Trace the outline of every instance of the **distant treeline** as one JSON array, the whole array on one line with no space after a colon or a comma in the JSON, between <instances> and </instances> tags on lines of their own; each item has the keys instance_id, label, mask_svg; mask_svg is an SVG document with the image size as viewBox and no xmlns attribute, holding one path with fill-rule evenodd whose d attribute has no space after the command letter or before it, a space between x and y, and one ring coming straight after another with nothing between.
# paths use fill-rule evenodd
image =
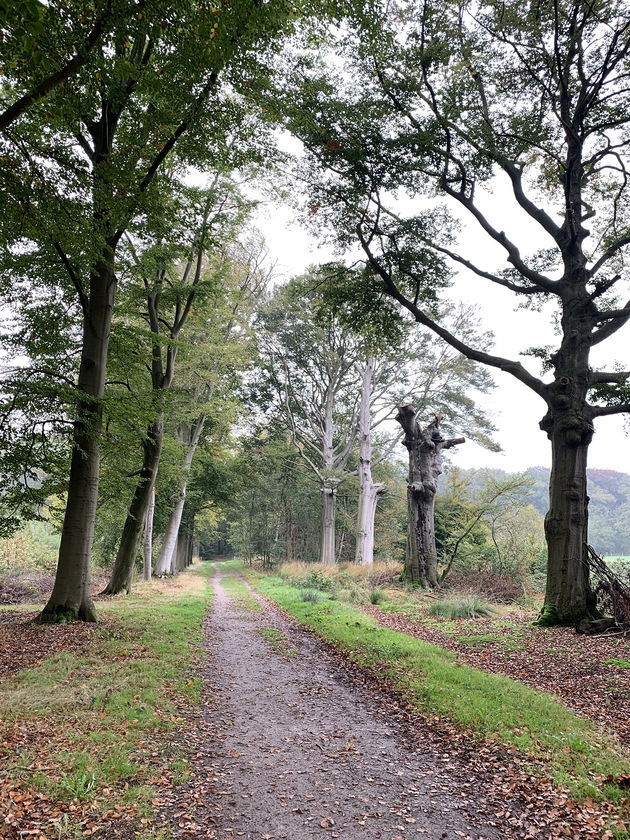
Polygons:
<instances>
[{"instance_id":1,"label":"distant treeline","mask_svg":"<svg viewBox=\"0 0 630 840\"><path fill-rule=\"evenodd\" d=\"M589 542L599 554L609 556L630 555L630 475L612 470L588 469L589 517ZM548 492L550 469L545 467L532 467L526 471L533 481L529 502L544 515L548 507ZM510 473L497 469L483 471L499 478L506 478ZM476 470L461 470L462 475L475 474Z\"/></svg>"}]
</instances>

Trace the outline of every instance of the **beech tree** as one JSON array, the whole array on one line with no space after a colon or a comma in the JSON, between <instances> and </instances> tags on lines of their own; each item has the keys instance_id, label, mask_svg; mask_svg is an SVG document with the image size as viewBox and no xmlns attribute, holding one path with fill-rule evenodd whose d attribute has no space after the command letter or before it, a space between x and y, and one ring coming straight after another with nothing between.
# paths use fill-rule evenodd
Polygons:
<instances>
[{"instance_id":1,"label":"beech tree","mask_svg":"<svg viewBox=\"0 0 630 840\"><path fill-rule=\"evenodd\" d=\"M232 220L229 205L234 192L234 185L217 174L209 190L185 190L181 197L188 215L192 216L193 231L176 228L156 241L149 241L144 251L130 237L127 244L134 264L131 270L140 282L146 308L145 316L150 336L150 357L144 361L150 372L154 407L154 414L142 439L143 459L109 581L103 594L117 594L123 590L130 591L133 570L144 525L151 501L162 450L166 397L173 385L178 353L193 306L217 305L224 276L223 266L216 260L208 266L208 253L219 239L228 238ZM244 203L234 199L236 216L240 218L239 205Z\"/></svg>"},{"instance_id":2,"label":"beech tree","mask_svg":"<svg viewBox=\"0 0 630 840\"><path fill-rule=\"evenodd\" d=\"M205 311L195 319L192 341L194 351L188 354L188 386L179 389L188 406L184 418L179 422L176 433L183 455L171 509L156 565L156 575L176 572L177 539L186 501L187 487L195 454L205 427L214 410L213 401L225 401L238 389L235 380L249 364L253 350L251 336L251 322L255 308L259 304L270 279L270 270L265 266L266 252L262 243L253 237L243 243L235 242L222 249L222 258L225 262L221 297L213 301L212 311Z\"/></svg>"},{"instance_id":3,"label":"beech tree","mask_svg":"<svg viewBox=\"0 0 630 840\"><path fill-rule=\"evenodd\" d=\"M541 623L574 623L595 614L586 561L588 495L586 484L587 455L597 418L630 411L629 370L593 370L590 351L629 322L630 306L625 260L630 244L628 157L630 138L630 94L627 83L630 42L630 9L614 0L522 3L487 0L480 3L403 1L375 7L368 17L359 3L352 21L327 48L338 56L330 73L312 56L298 56L290 69L294 88L279 89L287 127L302 139L310 155L309 213L316 218L322 207L347 244L355 236L372 271L366 277L365 295L388 294L416 319L469 359L510 374L541 398L546 410L540 424L551 443L552 472L545 528L548 551L548 577ZM431 266L466 272L470 282L492 284L513 293L517 303L537 309L549 303L558 332L556 348L532 348L529 352L542 360L542 375L515 358L504 357L467 342L438 320L427 296L427 279L436 292ZM524 228L510 235L504 231L503 210L483 190L497 177L507 184L515 206L540 232L540 246ZM466 218L506 261L495 270L475 251L458 246L459 219ZM344 58L347 83L338 84L340 53Z\"/></svg>"},{"instance_id":4,"label":"beech tree","mask_svg":"<svg viewBox=\"0 0 630 840\"><path fill-rule=\"evenodd\" d=\"M262 345L277 408L284 418L294 444L304 462L316 477L322 497L319 563L335 565L335 522L337 489L344 476L357 434L357 364L360 358L360 348L355 336L341 325L332 312L321 309L321 294L318 289L323 279L313 272L304 278L298 278L276 292L260 319L265 329ZM320 318L313 317L319 310Z\"/></svg>"},{"instance_id":5,"label":"beech tree","mask_svg":"<svg viewBox=\"0 0 630 840\"><path fill-rule=\"evenodd\" d=\"M41 614L40 621L78 619L93 621L96 617L90 594L90 561L98 488L102 404L111 321L118 279L116 259L118 245L133 221L160 197L159 181L176 153L179 166L220 160L225 164L234 150L227 141L230 134L246 142L249 134L246 112L234 91L257 84L264 72L265 52L287 26L289 14L283 2L207 3L203 0L150 0L134 6L134 14L118 17L73 75L24 112L2 133L2 184L8 199L2 224L3 246L11 253L26 253L58 273L63 270L74 290L81 320L80 363L73 410L74 428L66 510L53 595ZM56 6L50 6L50 18L39 38L39 49L62 65L68 48L60 34L67 26L66 14ZM9 85L22 85L19 69L8 68Z\"/></svg>"}]
</instances>

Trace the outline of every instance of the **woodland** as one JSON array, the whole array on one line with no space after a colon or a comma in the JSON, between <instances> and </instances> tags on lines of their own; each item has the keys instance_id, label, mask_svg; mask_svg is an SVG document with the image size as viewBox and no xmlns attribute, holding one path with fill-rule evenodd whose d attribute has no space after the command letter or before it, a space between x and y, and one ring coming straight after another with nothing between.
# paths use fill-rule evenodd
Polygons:
<instances>
[{"instance_id":1,"label":"woodland","mask_svg":"<svg viewBox=\"0 0 630 840\"><path fill-rule=\"evenodd\" d=\"M440 795L423 831L430 837L627 837L630 580L630 474L587 468L589 446L604 417L630 414L628 359L599 366L599 347L630 321L628 164L630 157L630 6L616 0L501 0L48 0L0 1L0 375L0 679L0 759L8 761L0 790L0 837L133 837L233 837L230 822L251 838L332 836L407 837L420 818L414 790L391 787L381 814L372 783L385 769L372 763L368 718L344 735L344 697L321 698L341 676L401 729L381 732L385 763L408 762L413 779L435 775ZM499 370L536 395L550 460L521 473L457 468L458 452L471 441L496 452L497 421L484 407L483 394L500 394ZM286 207L335 257L296 276L284 277L255 220L261 207ZM534 315L553 346L524 346L515 357L499 356L481 289L511 293L515 311ZM288 808L285 780L304 759L289 731L309 731L332 785L309 817L310 793ZM246 775L257 760L242 712L260 702L258 739L278 739L278 780L264 790ZM491 196L498 183L527 224L508 234ZM313 702L311 719L284 718L301 667L302 690ZM427 770L399 752L403 730L428 758ZM470 775L500 766L485 798L470 786ZM480 289L478 307L457 299L456 279ZM437 768L452 753L451 785Z\"/></svg>"}]
</instances>

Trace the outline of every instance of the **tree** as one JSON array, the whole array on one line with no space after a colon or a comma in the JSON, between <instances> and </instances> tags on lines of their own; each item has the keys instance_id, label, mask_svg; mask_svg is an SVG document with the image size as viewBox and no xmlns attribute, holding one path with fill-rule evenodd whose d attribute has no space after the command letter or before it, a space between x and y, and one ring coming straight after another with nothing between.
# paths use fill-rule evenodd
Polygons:
<instances>
[{"instance_id":1,"label":"tree","mask_svg":"<svg viewBox=\"0 0 630 840\"><path fill-rule=\"evenodd\" d=\"M178 165L201 164L210 159L224 163L237 155L228 140L230 132L247 143L247 116L240 99L226 95L223 79L236 91L264 75L265 49L280 35L288 20L284 2L234 2L227 4L154 0L130 17L119 18L73 76L68 90L60 85L2 133L2 180L9 199L2 225L3 241L8 252L27 253L58 275L62 269L75 291L81 322L80 363L73 411L74 427L67 502L54 590L39 620L96 619L90 593L90 557L98 492L99 450L108 345L118 277L116 260L119 243L134 221L160 200L160 179L176 153ZM62 62L55 27L40 34L39 47Z\"/></svg>"},{"instance_id":2,"label":"tree","mask_svg":"<svg viewBox=\"0 0 630 840\"><path fill-rule=\"evenodd\" d=\"M541 516L528 502L533 482L527 473L507 475L499 471L484 470L465 472L452 468L449 472L445 488L437 498L436 513L436 540L440 562L439 583L443 583L456 565L463 564L466 571L491 571L522 582L527 573L531 572L540 555L542 530Z\"/></svg>"},{"instance_id":3,"label":"tree","mask_svg":"<svg viewBox=\"0 0 630 840\"><path fill-rule=\"evenodd\" d=\"M4 4L0 12L0 25L4 29L0 59L2 65L10 67L10 73L20 91L14 101L0 113L0 131L4 131L24 113L48 94L75 76L85 64L106 31L111 28L117 18L129 19L133 14L140 14L146 3L131 3L126 0L116 3L111 0L95 5L93 20L86 19L84 6L70 9L68 2L43 4L36 0L22 0L21 4L10 4L9 10ZM52 54L44 52L48 45L47 31L54 30L56 36L65 43ZM69 59L65 57L68 52L72 53Z\"/></svg>"},{"instance_id":4,"label":"tree","mask_svg":"<svg viewBox=\"0 0 630 840\"><path fill-rule=\"evenodd\" d=\"M374 434L393 421L399 404L412 401L419 415L438 410L447 429L464 428L471 437L482 445L497 450L490 436L494 426L475 404L473 391L484 392L489 388L489 378L484 370L457 354L427 331L420 337L400 315L390 299L382 299L375 302L365 298L362 272L331 265L328 269L330 286L324 290L324 304L329 305L339 322L356 336L364 358L357 366L361 379L358 419L358 467L359 489L355 562L361 566L373 563L374 519L378 501L385 491L385 484L372 482L372 468L390 455L400 438L395 432L382 433L375 453L373 445ZM485 347L492 336L481 334L472 308L461 307L445 316L450 325Z\"/></svg>"},{"instance_id":5,"label":"tree","mask_svg":"<svg viewBox=\"0 0 630 840\"><path fill-rule=\"evenodd\" d=\"M334 565L336 561L335 540L336 489L343 478L357 435L357 363L360 357L360 347L351 332L343 328L332 312L321 309L321 294L318 289L323 279L313 272L304 278L298 278L276 292L269 306L261 316L261 323L265 326L264 354L277 408L283 417L294 445L305 463L317 478L322 498L319 559L324 565ZM320 317L313 317L316 310Z\"/></svg>"},{"instance_id":6,"label":"tree","mask_svg":"<svg viewBox=\"0 0 630 840\"><path fill-rule=\"evenodd\" d=\"M630 244L628 200L629 91L626 82L630 45L630 12L627 5L610 0L555 2L548 0L524 9L521 3L485 1L480 4L406 0L366 16L361 5L330 51L343 51L350 85L335 88L339 58L329 78L312 57L295 61L294 93L284 94L285 124L304 141L312 163L308 202L314 216L322 206L347 243L356 235L372 273L366 277L365 295L388 294L423 325L471 360L508 373L539 396L547 408L540 426L551 441L552 468L545 528L548 550L548 577L541 623L574 623L595 613L585 560L587 521L586 457L596 418L630 411L629 370L592 370L590 351L630 320L630 303L620 298L628 279L623 264ZM550 303L558 329L558 346L528 351L543 361L543 375L531 372L520 360L497 355L467 342L437 319L426 289L437 273L445 279L447 266L466 272L472 282L488 282L513 293L520 304L536 308ZM503 230L502 211L484 200L484 186L500 176L507 183L516 208L540 231L541 248L532 247L531 234L511 236ZM460 217L468 218L505 258L505 268L492 272L475 253L460 251L455 238ZM394 205L394 194L407 200Z\"/></svg>"},{"instance_id":7,"label":"tree","mask_svg":"<svg viewBox=\"0 0 630 840\"><path fill-rule=\"evenodd\" d=\"M130 591L132 574L143 529L151 501L162 450L166 398L173 384L179 347L193 306L216 305L220 296L218 292L224 272L220 263L211 267L207 263L207 253L215 242L229 236L229 213L226 208L228 196L234 192L232 183L221 180L217 173L212 187L207 190L186 190L183 197L188 213L193 216L193 230L173 230L167 240L165 235L150 243L141 254L130 238L128 243L134 262L133 270L141 282L141 293L147 302L145 316L150 335L150 357L143 361L150 372L154 412L142 441L143 460L109 581L104 594L117 594L123 590Z\"/></svg>"},{"instance_id":8,"label":"tree","mask_svg":"<svg viewBox=\"0 0 630 840\"><path fill-rule=\"evenodd\" d=\"M432 422L422 429L417 421L417 409L408 404L399 406L396 418L405 432L404 443L409 453L409 476L407 486L408 512L408 534L405 564L405 576L407 580L423 587L435 588L438 584L438 559L436 547L434 521L438 478L442 471L441 451L465 442L464 438L443 439L440 429L442 415L436 414Z\"/></svg>"},{"instance_id":9,"label":"tree","mask_svg":"<svg viewBox=\"0 0 630 840\"><path fill-rule=\"evenodd\" d=\"M176 434L184 450L181 473L177 482L173 505L165 532L156 566L156 574L174 573L178 533L186 501L187 485L193 460L204 429L211 414L213 401L219 399L226 400L236 389L235 379L249 364L252 351L251 322L255 306L260 302L270 278L270 272L264 265L267 254L262 242L251 237L246 243L224 243L221 256L225 264L221 300L215 297L211 311L196 317L192 339L194 354L189 354L188 386L181 389L187 404L186 416L178 425Z\"/></svg>"}]
</instances>

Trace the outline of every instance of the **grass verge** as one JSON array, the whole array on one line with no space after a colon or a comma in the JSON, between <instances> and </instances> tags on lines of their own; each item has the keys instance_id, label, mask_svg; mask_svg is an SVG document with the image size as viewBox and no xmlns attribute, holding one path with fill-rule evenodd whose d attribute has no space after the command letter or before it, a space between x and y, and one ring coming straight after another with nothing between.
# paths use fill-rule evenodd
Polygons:
<instances>
[{"instance_id":1,"label":"grass verge","mask_svg":"<svg viewBox=\"0 0 630 840\"><path fill-rule=\"evenodd\" d=\"M210 564L200 564L176 578L139 586L136 594L98 604L101 623L94 627L86 644L77 650L58 653L4 681L0 687L0 762L10 789L0 790L0 810L7 810L9 823L22 831L32 817L47 835L65 837L83 836L103 821L137 820L151 833L152 802L163 779L184 776L188 758L169 747L168 733L185 723L178 711L200 700L200 682L190 676L193 662L202 642L202 623L211 592L206 579L214 572Z\"/></svg>"},{"instance_id":2,"label":"grass verge","mask_svg":"<svg viewBox=\"0 0 630 840\"><path fill-rule=\"evenodd\" d=\"M581 800L589 797L617 802L627 799L628 793L616 785L604 783L607 777L615 778L629 771L628 760L592 724L574 715L552 697L503 676L480 671L457 663L454 654L404 634L380 627L375 620L349 605L328 599L318 604L303 602L299 591L280 579L254 574L247 568L246 574L258 590L324 639L336 645L352 661L361 667L374 670L420 712L446 718L472 733L514 747L545 763L556 783L568 787L573 796Z\"/></svg>"}]
</instances>

